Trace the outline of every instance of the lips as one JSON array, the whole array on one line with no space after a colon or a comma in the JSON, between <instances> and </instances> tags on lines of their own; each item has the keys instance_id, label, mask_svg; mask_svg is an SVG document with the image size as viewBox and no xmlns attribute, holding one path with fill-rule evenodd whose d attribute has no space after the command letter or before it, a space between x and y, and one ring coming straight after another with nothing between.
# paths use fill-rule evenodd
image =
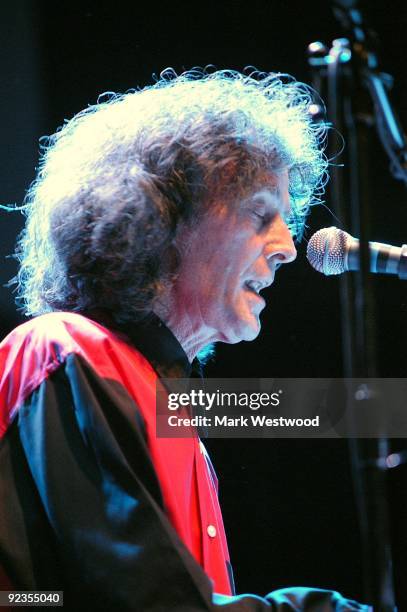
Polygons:
<instances>
[{"instance_id":1,"label":"lips","mask_svg":"<svg viewBox=\"0 0 407 612\"><path fill-rule=\"evenodd\" d=\"M271 280L263 280L263 281L251 279L245 282L245 286L251 291L255 293L257 295L259 295L260 291L265 288L269 286L273 281Z\"/></svg>"},{"instance_id":2,"label":"lips","mask_svg":"<svg viewBox=\"0 0 407 612\"><path fill-rule=\"evenodd\" d=\"M262 283L261 283L258 281L251 280L245 282L246 287L257 294L259 294L260 290L263 288Z\"/></svg>"}]
</instances>

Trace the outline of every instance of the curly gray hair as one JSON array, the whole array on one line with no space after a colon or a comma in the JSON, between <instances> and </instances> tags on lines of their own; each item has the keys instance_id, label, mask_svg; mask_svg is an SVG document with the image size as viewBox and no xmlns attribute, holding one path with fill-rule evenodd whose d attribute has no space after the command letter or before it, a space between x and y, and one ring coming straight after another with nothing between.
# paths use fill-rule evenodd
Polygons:
<instances>
[{"instance_id":1,"label":"curly gray hair","mask_svg":"<svg viewBox=\"0 0 407 612\"><path fill-rule=\"evenodd\" d=\"M297 236L301 234L308 207L321 195L326 177L327 160L322 150L327 126L313 123L309 110L313 95L308 87L284 75L260 73L243 74L232 71L208 72L196 69L178 76L172 70L164 72L153 86L121 95L104 94L97 103L81 112L47 139L37 177L28 192L24 204L27 221L18 243L16 254L21 265L18 275L18 298L27 316L57 310L83 311L100 307L109 310L117 322L140 319L152 310L154 301L178 269L174 239L179 221L195 222L201 212L208 209L219 191L236 195L245 191L261 173L288 167L293 210L292 230ZM233 167L233 181L224 181Z\"/></svg>"}]
</instances>

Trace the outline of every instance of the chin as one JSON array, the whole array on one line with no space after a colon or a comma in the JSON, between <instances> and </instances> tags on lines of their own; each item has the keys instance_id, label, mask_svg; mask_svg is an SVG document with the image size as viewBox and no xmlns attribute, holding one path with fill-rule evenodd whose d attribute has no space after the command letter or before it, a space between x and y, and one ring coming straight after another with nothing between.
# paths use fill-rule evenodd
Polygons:
<instances>
[{"instance_id":1,"label":"chin","mask_svg":"<svg viewBox=\"0 0 407 612\"><path fill-rule=\"evenodd\" d=\"M260 332L261 328L260 320L257 319L249 324L246 322L242 323L237 327L224 333L224 337L220 340L225 343L233 344L238 343L242 341L252 341L256 339Z\"/></svg>"},{"instance_id":2,"label":"chin","mask_svg":"<svg viewBox=\"0 0 407 612\"><path fill-rule=\"evenodd\" d=\"M257 313L251 313L251 316L241 321L241 340L246 341L251 341L255 340L258 336L261 330L261 324L259 316Z\"/></svg>"},{"instance_id":3,"label":"chin","mask_svg":"<svg viewBox=\"0 0 407 612\"><path fill-rule=\"evenodd\" d=\"M244 335L245 336L241 338L241 340L246 341L251 341L255 340L258 336L260 332L261 328L260 324L256 329L253 328L247 329Z\"/></svg>"}]
</instances>

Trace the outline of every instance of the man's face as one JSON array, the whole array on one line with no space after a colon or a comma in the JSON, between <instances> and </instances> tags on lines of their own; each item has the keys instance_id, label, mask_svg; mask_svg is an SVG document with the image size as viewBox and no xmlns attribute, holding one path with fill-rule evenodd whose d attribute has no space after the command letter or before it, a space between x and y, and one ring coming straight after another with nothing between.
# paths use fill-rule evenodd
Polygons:
<instances>
[{"instance_id":1,"label":"man's face","mask_svg":"<svg viewBox=\"0 0 407 612\"><path fill-rule=\"evenodd\" d=\"M260 314L266 303L258 292L272 283L277 268L283 263L289 263L295 259L296 251L286 220L290 212L290 203L288 191L288 173L284 171L261 182L242 200L224 203L214 206L194 230L182 230L177 240L180 250L184 252L178 277L174 287L175 300L173 306L175 310L172 314L179 320L183 317L186 325L191 326L194 332L208 337L209 341L220 341L231 343L254 339L260 331Z\"/></svg>"}]
</instances>

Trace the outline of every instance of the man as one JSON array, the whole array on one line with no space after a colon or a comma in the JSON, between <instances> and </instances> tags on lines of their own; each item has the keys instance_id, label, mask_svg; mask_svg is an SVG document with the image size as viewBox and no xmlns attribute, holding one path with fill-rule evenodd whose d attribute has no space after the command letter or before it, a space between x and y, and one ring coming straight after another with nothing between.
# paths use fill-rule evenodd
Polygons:
<instances>
[{"instance_id":1,"label":"man","mask_svg":"<svg viewBox=\"0 0 407 612\"><path fill-rule=\"evenodd\" d=\"M212 343L252 340L260 333L260 314L266 304L259 291L273 282L276 270L296 257L293 235L300 233L308 205L321 185L327 165L320 145L325 129L313 125L308 113L310 95L305 87L277 76L220 72L209 75L196 71L177 77L167 72L155 86L105 100L77 115L49 140L37 178L26 197L27 224L17 249L21 265L18 282L26 314L37 316L5 338L1 350L1 491L0 549L5 589L64 590L65 608L149 611L256 610L359 610L365 608L332 592L300 589L276 592L263 599L250 595L235 597L214 472L199 437L173 440L155 436L155 388L157 377L190 377Z\"/></svg>"}]
</instances>

